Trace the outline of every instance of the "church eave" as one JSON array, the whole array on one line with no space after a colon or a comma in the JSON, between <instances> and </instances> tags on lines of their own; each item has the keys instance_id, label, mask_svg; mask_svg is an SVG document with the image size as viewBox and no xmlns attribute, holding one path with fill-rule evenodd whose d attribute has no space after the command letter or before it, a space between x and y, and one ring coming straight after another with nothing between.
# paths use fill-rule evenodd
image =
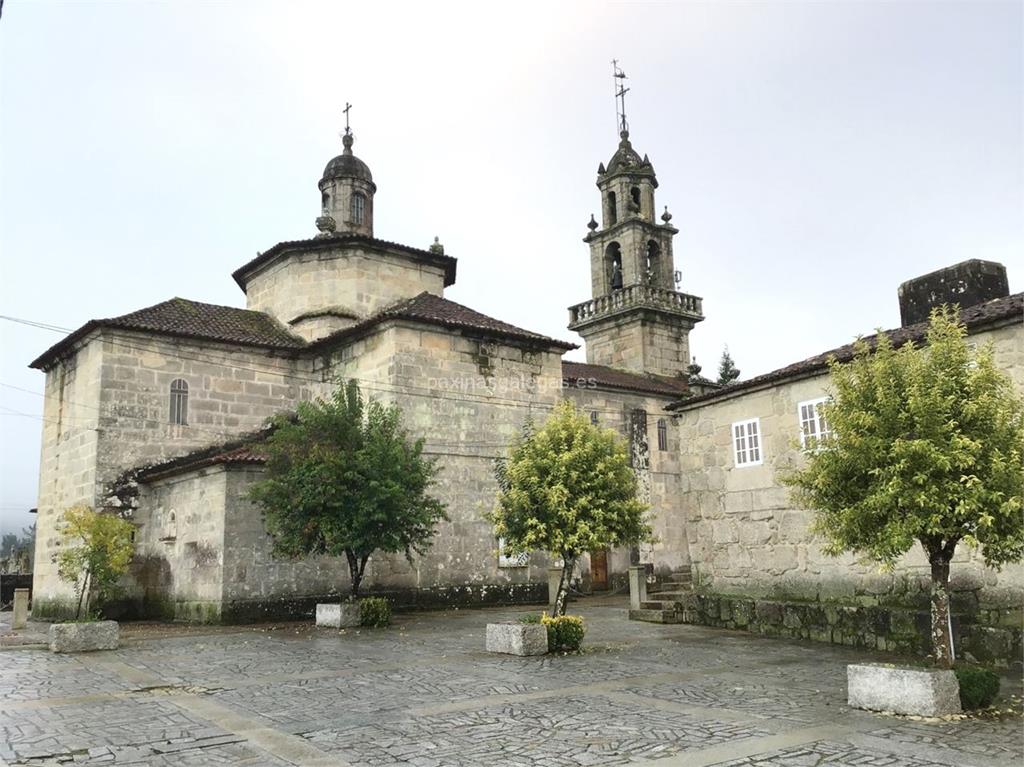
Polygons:
<instances>
[{"instance_id":1,"label":"church eave","mask_svg":"<svg viewBox=\"0 0 1024 767\"><path fill-rule=\"evenodd\" d=\"M405 245L358 234L338 234L329 237L279 242L233 272L232 277L244 292L251 276L280 257L296 252L328 250L348 245L361 245L373 249L406 257L418 262L434 265L443 268L445 273L445 287L455 284L457 262L456 258Z\"/></svg>"}]
</instances>

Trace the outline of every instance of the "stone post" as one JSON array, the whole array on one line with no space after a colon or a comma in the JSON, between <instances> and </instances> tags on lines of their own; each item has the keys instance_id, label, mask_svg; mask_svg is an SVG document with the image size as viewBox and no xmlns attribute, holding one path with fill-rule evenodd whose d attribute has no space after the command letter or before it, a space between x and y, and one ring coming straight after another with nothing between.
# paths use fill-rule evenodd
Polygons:
<instances>
[{"instance_id":1,"label":"stone post","mask_svg":"<svg viewBox=\"0 0 1024 767\"><path fill-rule=\"evenodd\" d=\"M647 601L646 585L646 567L642 565L629 566L630 608L636 610L641 609L641 603Z\"/></svg>"},{"instance_id":2,"label":"stone post","mask_svg":"<svg viewBox=\"0 0 1024 767\"><path fill-rule=\"evenodd\" d=\"M548 574L549 600L549 606L553 609L557 596L558 588L561 580L562 568L558 567L548 567Z\"/></svg>"},{"instance_id":3,"label":"stone post","mask_svg":"<svg viewBox=\"0 0 1024 767\"><path fill-rule=\"evenodd\" d=\"M26 588L20 588L14 590L13 617L13 629L25 628L27 623L29 596L30 590Z\"/></svg>"}]
</instances>

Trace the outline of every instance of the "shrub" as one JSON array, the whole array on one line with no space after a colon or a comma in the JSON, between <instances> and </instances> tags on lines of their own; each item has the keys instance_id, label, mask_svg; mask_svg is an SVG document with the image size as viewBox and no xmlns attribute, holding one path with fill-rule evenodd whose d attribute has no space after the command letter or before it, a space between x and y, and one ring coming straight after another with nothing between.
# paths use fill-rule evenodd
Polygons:
<instances>
[{"instance_id":1,"label":"shrub","mask_svg":"<svg viewBox=\"0 0 1024 767\"><path fill-rule=\"evenodd\" d=\"M962 666L954 669L959 685L961 704L964 710L984 708L990 705L994 700L999 691L1000 684L998 675L990 669L976 666Z\"/></svg>"},{"instance_id":2,"label":"shrub","mask_svg":"<svg viewBox=\"0 0 1024 767\"><path fill-rule=\"evenodd\" d=\"M538 614L533 614L532 613L520 617L519 622L525 624L540 624L542 621L542 616Z\"/></svg>"},{"instance_id":3,"label":"shrub","mask_svg":"<svg viewBox=\"0 0 1024 767\"><path fill-rule=\"evenodd\" d=\"M360 615L361 625L365 627L384 627L390 625L392 612L390 604L386 598L380 597L367 597L360 600Z\"/></svg>"},{"instance_id":4,"label":"shrub","mask_svg":"<svg viewBox=\"0 0 1024 767\"><path fill-rule=\"evenodd\" d=\"M541 622L547 627L549 652L578 652L581 648L585 632L584 622L581 616L566 615L550 617L545 614L541 615Z\"/></svg>"}]
</instances>

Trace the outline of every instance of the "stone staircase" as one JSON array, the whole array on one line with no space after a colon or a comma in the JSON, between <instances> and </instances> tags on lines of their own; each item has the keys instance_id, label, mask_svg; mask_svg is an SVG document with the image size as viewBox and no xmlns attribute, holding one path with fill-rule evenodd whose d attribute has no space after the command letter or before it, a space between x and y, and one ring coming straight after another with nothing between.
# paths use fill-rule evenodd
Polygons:
<instances>
[{"instance_id":1,"label":"stone staircase","mask_svg":"<svg viewBox=\"0 0 1024 767\"><path fill-rule=\"evenodd\" d=\"M692 578L690 566L684 566L671 573L668 579L650 587L646 600L641 602L640 609L629 609L629 619L633 620L666 624L683 622L681 600L692 592Z\"/></svg>"}]
</instances>

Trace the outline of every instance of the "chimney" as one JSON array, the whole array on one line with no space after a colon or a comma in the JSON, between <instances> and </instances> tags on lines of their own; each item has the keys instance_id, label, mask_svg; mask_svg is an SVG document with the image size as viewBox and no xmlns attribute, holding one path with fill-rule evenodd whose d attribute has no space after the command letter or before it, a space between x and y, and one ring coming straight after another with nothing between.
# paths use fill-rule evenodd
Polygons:
<instances>
[{"instance_id":1,"label":"chimney","mask_svg":"<svg viewBox=\"0 0 1024 767\"><path fill-rule=\"evenodd\" d=\"M898 292L902 325L907 326L928 320L932 308L946 304L958 304L961 309L1010 295L1005 266L999 263L977 259L971 259L904 282L899 287Z\"/></svg>"}]
</instances>

